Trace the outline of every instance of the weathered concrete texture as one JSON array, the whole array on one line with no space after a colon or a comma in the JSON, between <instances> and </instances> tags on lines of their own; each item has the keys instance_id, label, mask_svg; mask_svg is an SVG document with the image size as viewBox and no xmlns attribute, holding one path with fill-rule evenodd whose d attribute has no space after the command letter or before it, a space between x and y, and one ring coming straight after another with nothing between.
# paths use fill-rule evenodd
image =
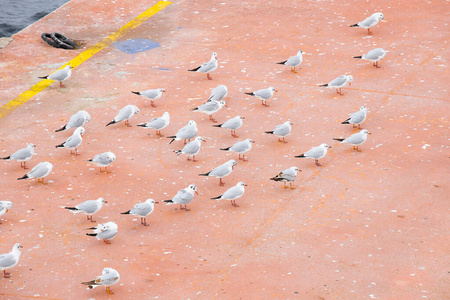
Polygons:
<instances>
[{"instance_id":1,"label":"weathered concrete texture","mask_svg":"<svg viewBox=\"0 0 450 300\"><path fill-rule=\"evenodd\" d=\"M28 163L31 167L44 160L55 164L46 186L16 179L26 173L16 162L0 162L0 199L14 201L14 207L2 217L0 228L0 252L7 252L18 241L24 246L20 263L12 271L12 279L0 279L0 295L5 299L24 297L43 299L134 299L138 298L187 299L443 299L448 297L448 219L449 171L448 14L443 13L447 1L302 1L278 1L266 2L218 1L176 1L121 39L152 38L162 46L133 56L109 46L77 68L61 90L57 82L0 121L0 155L5 157L30 142L36 144L37 155ZM124 25L155 3L146 1L73 1L14 36L14 40L0 52L1 105L9 102L53 70ZM167 137L157 138L154 131L135 126L167 111L171 114L171 124L161 132L169 137L191 119L197 122L200 135L207 139L194 164L172 152L183 147L181 140L169 145ZM109 203L93 217L99 222L116 221L120 230L110 246L85 235L90 222L59 207L103 196ZM214 116L220 123L237 115L245 116L244 124L237 132L239 139L232 138L228 130L213 127L207 116L189 110L206 101L212 88L222 83L228 87L227 106ZM147 199L166 200L193 182L200 192L188 206L190 213L160 203L147 219L149 227L140 226L138 218L118 214ZM245 162L240 161L221 188L217 179L197 176L238 155L219 150L247 137L256 141ZM71 132L54 133L80 108L92 114L77 157L69 154L69 149L55 149ZM341 123L362 104L370 109L363 127L372 133L359 152L332 140L358 131ZM113 267L122 275L119 283L111 287L116 295L108 296L102 288L87 291L81 282L93 279L105 267ZM82 50L66 51L49 47L39 38L43 31L57 31L86 44ZM210 200L241 180L249 184L236 209L227 201ZM301 168L292 191L268 179L291 165ZM141 111L126 128L122 123L104 127L126 104L137 105ZM312 160L293 158L322 142L333 146L317 168ZM112 151L118 156L106 175L85 160L105 151ZM368 16L368 12L383 11L386 21L375 26L370 37L365 29L348 27ZM218 52L219 66L209 82L204 74L186 72L209 59L212 52ZM338 96L334 90L317 87L342 74L352 74L355 81ZM352 58L379 46L389 51L377 70L371 63ZM276 138L263 133L288 120L294 123L287 145L278 143ZM147 100L130 92L161 87L167 90L154 109ZM273 86L279 91L264 108L259 101L243 93ZM306 53L298 74L291 73L288 67L275 64L295 54L300 48Z\"/></svg>"}]
</instances>

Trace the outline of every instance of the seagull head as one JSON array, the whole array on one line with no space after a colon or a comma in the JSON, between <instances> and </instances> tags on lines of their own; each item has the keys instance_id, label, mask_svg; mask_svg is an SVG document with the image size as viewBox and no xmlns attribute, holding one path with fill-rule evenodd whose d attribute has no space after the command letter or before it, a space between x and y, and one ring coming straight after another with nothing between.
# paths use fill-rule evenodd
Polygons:
<instances>
[{"instance_id":1,"label":"seagull head","mask_svg":"<svg viewBox=\"0 0 450 300\"><path fill-rule=\"evenodd\" d=\"M197 186L193 184L192 184L187 187L198 195L197 188Z\"/></svg>"},{"instance_id":2,"label":"seagull head","mask_svg":"<svg viewBox=\"0 0 450 300\"><path fill-rule=\"evenodd\" d=\"M352 80L353 82L353 76L349 75L347 76L347 80L349 84L350 87Z\"/></svg>"},{"instance_id":3,"label":"seagull head","mask_svg":"<svg viewBox=\"0 0 450 300\"><path fill-rule=\"evenodd\" d=\"M325 149L329 148L333 148L325 143L324 143L319 146L323 147Z\"/></svg>"}]
</instances>

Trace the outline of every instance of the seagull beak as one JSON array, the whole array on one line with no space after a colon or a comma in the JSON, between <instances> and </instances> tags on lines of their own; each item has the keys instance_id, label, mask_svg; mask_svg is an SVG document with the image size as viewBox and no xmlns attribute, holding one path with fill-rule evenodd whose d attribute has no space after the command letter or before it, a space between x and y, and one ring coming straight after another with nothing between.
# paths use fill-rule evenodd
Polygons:
<instances>
[{"instance_id":1,"label":"seagull beak","mask_svg":"<svg viewBox=\"0 0 450 300\"><path fill-rule=\"evenodd\" d=\"M162 92L166 92L165 88L164 90L163 88Z\"/></svg>"},{"instance_id":2,"label":"seagull beak","mask_svg":"<svg viewBox=\"0 0 450 300\"><path fill-rule=\"evenodd\" d=\"M106 203L108 203L108 201L103 202Z\"/></svg>"},{"instance_id":3,"label":"seagull beak","mask_svg":"<svg viewBox=\"0 0 450 300\"><path fill-rule=\"evenodd\" d=\"M198 196L198 192L196 191L195 192Z\"/></svg>"},{"instance_id":4,"label":"seagull beak","mask_svg":"<svg viewBox=\"0 0 450 300\"><path fill-rule=\"evenodd\" d=\"M203 139L202 141L205 142L207 141Z\"/></svg>"},{"instance_id":5,"label":"seagull beak","mask_svg":"<svg viewBox=\"0 0 450 300\"><path fill-rule=\"evenodd\" d=\"M368 132L368 134L373 134L370 132Z\"/></svg>"},{"instance_id":6,"label":"seagull beak","mask_svg":"<svg viewBox=\"0 0 450 300\"><path fill-rule=\"evenodd\" d=\"M8 209L6 209L6 212L8 212Z\"/></svg>"},{"instance_id":7,"label":"seagull beak","mask_svg":"<svg viewBox=\"0 0 450 300\"><path fill-rule=\"evenodd\" d=\"M242 119L245 119L245 117L242 117Z\"/></svg>"},{"instance_id":8,"label":"seagull beak","mask_svg":"<svg viewBox=\"0 0 450 300\"><path fill-rule=\"evenodd\" d=\"M349 82L349 86L351 86L351 82Z\"/></svg>"},{"instance_id":9,"label":"seagull beak","mask_svg":"<svg viewBox=\"0 0 450 300\"><path fill-rule=\"evenodd\" d=\"M255 141L252 141L252 143L255 143Z\"/></svg>"},{"instance_id":10,"label":"seagull beak","mask_svg":"<svg viewBox=\"0 0 450 300\"><path fill-rule=\"evenodd\" d=\"M160 203L155 201L155 204L159 204Z\"/></svg>"},{"instance_id":11,"label":"seagull beak","mask_svg":"<svg viewBox=\"0 0 450 300\"><path fill-rule=\"evenodd\" d=\"M246 184L244 184L244 186L249 186Z\"/></svg>"},{"instance_id":12,"label":"seagull beak","mask_svg":"<svg viewBox=\"0 0 450 300\"><path fill-rule=\"evenodd\" d=\"M22 244L21 246L20 244L19 248L23 248Z\"/></svg>"},{"instance_id":13,"label":"seagull beak","mask_svg":"<svg viewBox=\"0 0 450 300\"><path fill-rule=\"evenodd\" d=\"M301 171L303 170L299 169L300 172L303 172Z\"/></svg>"},{"instance_id":14,"label":"seagull beak","mask_svg":"<svg viewBox=\"0 0 450 300\"><path fill-rule=\"evenodd\" d=\"M330 146L328 146L328 148L333 148Z\"/></svg>"},{"instance_id":15,"label":"seagull beak","mask_svg":"<svg viewBox=\"0 0 450 300\"><path fill-rule=\"evenodd\" d=\"M278 92L278 90L275 90L275 92Z\"/></svg>"}]
</instances>

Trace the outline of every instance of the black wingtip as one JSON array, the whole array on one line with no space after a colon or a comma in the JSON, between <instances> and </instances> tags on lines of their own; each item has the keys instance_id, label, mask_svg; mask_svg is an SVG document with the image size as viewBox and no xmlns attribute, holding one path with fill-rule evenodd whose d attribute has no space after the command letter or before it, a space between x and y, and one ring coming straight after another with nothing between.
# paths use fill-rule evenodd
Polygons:
<instances>
[{"instance_id":1,"label":"black wingtip","mask_svg":"<svg viewBox=\"0 0 450 300\"><path fill-rule=\"evenodd\" d=\"M214 127L220 127L224 124L220 124L218 125L211 125Z\"/></svg>"},{"instance_id":2,"label":"black wingtip","mask_svg":"<svg viewBox=\"0 0 450 300\"><path fill-rule=\"evenodd\" d=\"M1 158L0 159L6 160L10 159L10 156Z\"/></svg>"},{"instance_id":3,"label":"black wingtip","mask_svg":"<svg viewBox=\"0 0 450 300\"><path fill-rule=\"evenodd\" d=\"M350 25L350 27L356 27L360 26L356 23L357 24Z\"/></svg>"},{"instance_id":4,"label":"black wingtip","mask_svg":"<svg viewBox=\"0 0 450 300\"><path fill-rule=\"evenodd\" d=\"M304 154L302 154L294 157L298 158L304 158L305 157Z\"/></svg>"},{"instance_id":5,"label":"black wingtip","mask_svg":"<svg viewBox=\"0 0 450 300\"><path fill-rule=\"evenodd\" d=\"M56 146L54 147L57 148L64 147L64 143L61 144Z\"/></svg>"},{"instance_id":6,"label":"black wingtip","mask_svg":"<svg viewBox=\"0 0 450 300\"><path fill-rule=\"evenodd\" d=\"M138 127L146 127L146 124L137 124Z\"/></svg>"},{"instance_id":7,"label":"black wingtip","mask_svg":"<svg viewBox=\"0 0 450 300\"><path fill-rule=\"evenodd\" d=\"M107 127L108 126L116 123L116 121L112 120L114 121L109 122L106 126Z\"/></svg>"},{"instance_id":8,"label":"black wingtip","mask_svg":"<svg viewBox=\"0 0 450 300\"><path fill-rule=\"evenodd\" d=\"M267 131L264 133L269 134L273 134L274 131Z\"/></svg>"},{"instance_id":9,"label":"black wingtip","mask_svg":"<svg viewBox=\"0 0 450 300\"><path fill-rule=\"evenodd\" d=\"M98 234L94 233L86 233L87 236L95 236Z\"/></svg>"},{"instance_id":10,"label":"black wingtip","mask_svg":"<svg viewBox=\"0 0 450 300\"><path fill-rule=\"evenodd\" d=\"M329 85L327 84L321 84L323 85L319 85L319 87L327 87Z\"/></svg>"},{"instance_id":11,"label":"black wingtip","mask_svg":"<svg viewBox=\"0 0 450 300\"><path fill-rule=\"evenodd\" d=\"M361 56L353 56L353 58L356 58L361 59L363 57Z\"/></svg>"},{"instance_id":12,"label":"black wingtip","mask_svg":"<svg viewBox=\"0 0 450 300\"><path fill-rule=\"evenodd\" d=\"M135 94L140 95L140 92L138 92L130 91Z\"/></svg>"},{"instance_id":13,"label":"black wingtip","mask_svg":"<svg viewBox=\"0 0 450 300\"><path fill-rule=\"evenodd\" d=\"M210 172L202 174L199 174L199 176L209 176L209 175L211 171Z\"/></svg>"},{"instance_id":14,"label":"black wingtip","mask_svg":"<svg viewBox=\"0 0 450 300\"><path fill-rule=\"evenodd\" d=\"M337 138L333 138L333 140L340 141L341 142L345 140L343 139Z\"/></svg>"},{"instance_id":15,"label":"black wingtip","mask_svg":"<svg viewBox=\"0 0 450 300\"><path fill-rule=\"evenodd\" d=\"M173 201L171 200L163 200L163 202L168 203L173 203Z\"/></svg>"},{"instance_id":16,"label":"black wingtip","mask_svg":"<svg viewBox=\"0 0 450 300\"><path fill-rule=\"evenodd\" d=\"M43 77L39 77L37 78L43 79L47 79L48 77L48 75Z\"/></svg>"},{"instance_id":17,"label":"black wingtip","mask_svg":"<svg viewBox=\"0 0 450 300\"><path fill-rule=\"evenodd\" d=\"M220 150L228 151L231 147L227 147L229 148L220 148Z\"/></svg>"},{"instance_id":18,"label":"black wingtip","mask_svg":"<svg viewBox=\"0 0 450 300\"><path fill-rule=\"evenodd\" d=\"M285 64L287 61L288 60L281 62L276 63L279 64Z\"/></svg>"},{"instance_id":19,"label":"black wingtip","mask_svg":"<svg viewBox=\"0 0 450 300\"><path fill-rule=\"evenodd\" d=\"M122 214L130 214L131 209L130 211L129 209L129 211L121 213Z\"/></svg>"},{"instance_id":20,"label":"black wingtip","mask_svg":"<svg viewBox=\"0 0 450 300\"><path fill-rule=\"evenodd\" d=\"M349 121L351 119L348 119L342 122L340 123L343 124L350 124Z\"/></svg>"},{"instance_id":21,"label":"black wingtip","mask_svg":"<svg viewBox=\"0 0 450 300\"><path fill-rule=\"evenodd\" d=\"M222 195L220 195L220 196L212 198L209 199L215 200L221 198Z\"/></svg>"},{"instance_id":22,"label":"black wingtip","mask_svg":"<svg viewBox=\"0 0 450 300\"><path fill-rule=\"evenodd\" d=\"M72 210L77 210L77 208L73 207L64 207L65 209Z\"/></svg>"},{"instance_id":23,"label":"black wingtip","mask_svg":"<svg viewBox=\"0 0 450 300\"><path fill-rule=\"evenodd\" d=\"M244 93L247 95L255 96L254 95L253 91L252 93Z\"/></svg>"},{"instance_id":24,"label":"black wingtip","mask_svg":"<svg viewBox=\"0 0 450 300\"><path fill-rule=\"evenodd\" d=\"M175 141L175 138L173 137L168 137L170 138L174 138L168 143L170 144Z\"/></svg>"},{"instance_id":25,"label":"black wingtip","mask_svg":"<svg viewBox=\"0 0 450 300\"><path fill-rule=\"evenodd\" d=\"M201 66L198 67L193 69L189 69L188 71L196 72Z\"/></svg>"},{"instance_id":26,"label":"black wingtip","mask_svg":"<svg viewBox=\"0 0 450 300\"><path fill-rule=\"evenodd\" d=\"M26 174L22 177L17 179L19 180L28 179L29 178L27 174Z\"/></svg>"},{"instance_id":27,"label":"black wingtip","mask_svg":"<svg viewBox=\"0 0 450 300\"><path fill-rule=\"evenodd\" d=\"M65 130L67 125L67 124L62 127L62 128L55 130L55 132L59 132Z\"/></svg>"}]
</instances>

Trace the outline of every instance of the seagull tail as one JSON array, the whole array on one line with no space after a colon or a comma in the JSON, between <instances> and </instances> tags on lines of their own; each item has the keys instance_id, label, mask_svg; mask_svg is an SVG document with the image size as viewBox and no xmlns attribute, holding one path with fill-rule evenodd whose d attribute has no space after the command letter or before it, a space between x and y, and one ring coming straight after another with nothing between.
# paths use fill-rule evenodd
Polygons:
<instances>
[{"instance_id":1,"label":"seagull tail","mask_svg":"<svg viewBox=\"0 0 450 300\"><path fill-rule=\"evenodd\" d=\"M220 127L224 124L220 124L218 125L211 125L214 127Z\"/></svg>"},{"instance_id":2,"label":"seagull tail","mask_svg":"<svg viewBox=\"0 0 450 300\"><path fill-rule=\"evenodd\" d=\"M280 181L283 179L281 178L276 176L272 178L269 179L272 180L276 181Z\"/></svg>"},{"instance_id":3,"label":"seagull tail","mask_svg":"<svg viewBox=\"0 0 450 300\"><path fill-rule=\"evenodd\" d=\"M55 147L55 148L64 147L64 143L61 144L56 146Z\"/></svg>"},{"instance_id":4,"label":"seagull tail","mask_svg":"<svg viewBox=\"0 0 450 300\"><path fill-rule=\"evenodd\" d=\"M211 198L209 199L215 200L219 199L223 196L221 195L213 198Z\"/></svg>"},{"instance_id":5,"label":"seagull tail","mask_svg":"<svg viewBox=\"0 0 450 300\"><path fill-rule=\"evenodd\" d=\"M244 93L247 95L255 96L253 92L249 93Z\"/></svg>"},{"instance_id":6,"label":"seagull tail","mask_svg":"<svg viewBox=\"0 0 450 300\"><path fill-rule=\"evenodd\" d=\"M276 63L279 64L285 64L287 61L288 60L281 62Z\"/></svg>"},{"instance_id":7,"label":"seagull tail","mask_svg":"<svg viewBox=\"0 0 450 300\"><path fill-rule=\"evenodd\" d=\"M172 138L172 140L168 143L171 144L174 140L175 142L176 136L170 136L167 138Z\"/></svg>"},{"instance_id":8,"label":"seagull tail","mask_svg":"<svg viewBox=\"0 0 450 300\"><path fill-rule=\"evenodd\" d=\"M94 289L93 288L99 285L94 281L96 280L92 280L92 281L87 282L83 282L80 284L88 285L89 290L90 289Z\"/></svg>"},{"instance_id":9,"label":"seagull tail","mask_svg":"<svg viewBox=\"0 0 450 300\"><path fill-rule=\"evenodd\" d=\"M64 207L65 209L72 210L79 210L77 208L73 207Z\"/></svg>"},{"instance_id":10,"label":"seagull tail","mask_svg":"<svg viewBox=\"0 0 450 300\"><path fill-rule=\"evenodd\" d=\"M123 214L130 214L130 211L132 210L128 210L127 212L120 213Z\"/></svg>"},{"instance_id":11,"label":"seagull tail","mask_svg":"<svg viewBox=\"0 0 450 300\"><path fill-rule=\"evenodd\" d=\"M353 56L353 58L363 59L362 58L362 56Z\"/></svg>"},{"instance_id":12,"label":"seagull tail","mask_svg":"<svg viewBox=\"0 0 450 300\"><path fill-rule=\"evenodd\" d=\"M28 174L26 174L22 177L17 179L19 180L28 179L28 177L29 179Z\"/></svg>"},{"instance_id":13,"label":"seagull tail","mask_svg":"<svg viewBox=\"0 0 450 300\"><path fill-rule=\"evenodd\" d=\"M105 126L108 126L116 123L116 121L114 120L110 122Z\"/></svg>"},{"instance_id":14,"label":"seagull tail","mask_svg":"<svg viewBox=\"0 0 450 300\"><path fill-rule=\"evenodd\" d=\"M319 85L319 87L327 87L329 85L327 84L321 84L323 85Z\"/></svg>"},{"instance_id":15,"label":"seagull tail","mask_svg":"<svg viewBox=\"0 0 450 300\"><path fill-rule=\"evenodd\" d=\"M346 120L341 123L342 124L351 124L349 122L350 118Z\"/></svg>"},{"instance_id":16,"label":"seagull tail","mask_svg":"<svg viewBox=\"0 0 450 300\"><path fill-rule=\"evenodd\" d=\"M43 77L39 77L37 78L43 79L47 79L49 75Z\"/></svg>"},{"instance_id":17,"label":"seagull tail","mask_svg":"<svg viewBox=\"0 0 450 300\"><path fill-rule=\"evenodd\" d=\"M332 139L335 140L336 140L341 142L345 140L344 139L334 138Z\"/></svg>"},{"instance_id":18,"label":"seagull tail","mask_svg":"<svg viewBox=\"0 0 450 300\"><path fill-rule=\"evenodd\" d=\"M350 25L350 27L358 27L360 26L356 23L357 24Z\"/></svg>"},{"instance_id":19,"label":"seagull tail","mask_svg":"<svg viewBox=\"0 0 450 300\"><path fill-rule=\"evenodd\" d=\"M190 71L195 72L199 70L201 66L198 67L193 69L189 69L188 71Z\"/></svg>"},{"instance_id":20,"label":"seagull tail","mask_svg":"<svg viewBox=\"0 0 450 300\"><path fill-rule=\"evenodd\" d=\"M175 204L172 200L164 200L162 201L166 203L166 205Z\"/></svg>"},{"instance_id":21,"label":"seagull tail","mask_svg":"<svg viewBox=\"0 0 450 300\"><path fill-rule=\"evenodd\" d=\"M302 154L294 157L298 158L303 158L306 156L304 154Z\"/></svg>"},{"instance_id":22,"label":"seagull tail","mask_svg":"<svg viewBox=\"0 0 450 300\"><path fill-rule=\"evenodd\" d=\"M132 93L139 95L141 95L141 93L140 92L136 92L132 91Z\"/></svg>"},{"instance_id":23,"label":"seagull tail","mask_svg":"<svg viewBox=\"0 0 450 300\"><path fill-rule=\"evenodd\" d=\"M199 176L210 176L208 175L212 172L211 171L203 174L199 174Z\"/></svg>"},{"instance_id":24,"label":"seagull tail","mask_svg":"<svg viewBox=\"0 0 450 300\"><path fill-rule=\"evenodd\" d=\"M231 147L227 147L229 148L220 148L220 150L228 151Z\"/></svg>"},{"instance_id":25,"label":"seagull tail","mask_svg":"<svg viewBox=\"0 0 450 300\"><path fill-rule=\"evenodd\" d=\"M1 158L0 159L6 160L9 160L10 158L10 156Z\"/></svg>"},{"instance_id":26,"label":"seagull tail","mask_svg":"<svg viewBox=\"0 0 450 300\"><path fill-rule=\"evenodd\" d=\"M67 124L62 127L62 128L55 130L55 132L58 132L66 130L66 128Z\"/></svg>"},{"instance_id":27,"label":"seagull tail","mask_svg":"<svg viewBox=\"0 0 450 300\"><path fill-rule=\"evenodd\" d=\"M182 151L180 150L175 150L174 152L178 155L180 155Z\"/></svg>"},{"instance_id":28,"label":"seagull tail","mask_svg":"<svg viewBox=\"0 0 450 300\"><path fill-rule=\"evenodd\" d=\"M144 123L140 124L137 124L138 127L146 127L146 124Z\"/></svg>"},{"instance_id":29,"label":"seagull tail","mask_svg":"<svg viewBox=\"0 0 450 300\"><path fill-rule=\"evenodd\" d=\"M87 236L97 236L97 233L86 233Z\"/></svg>"},{"instance_id":30,"label":"seagull tail","mask_svg":"<svg viewBox=\"0 0 450 300\"><path fill-rule=\"evenodd\" d=\"M273 134L275 132L273 131L266 131L265 133L269 134Z\"/></svg>"}]
</instances>

